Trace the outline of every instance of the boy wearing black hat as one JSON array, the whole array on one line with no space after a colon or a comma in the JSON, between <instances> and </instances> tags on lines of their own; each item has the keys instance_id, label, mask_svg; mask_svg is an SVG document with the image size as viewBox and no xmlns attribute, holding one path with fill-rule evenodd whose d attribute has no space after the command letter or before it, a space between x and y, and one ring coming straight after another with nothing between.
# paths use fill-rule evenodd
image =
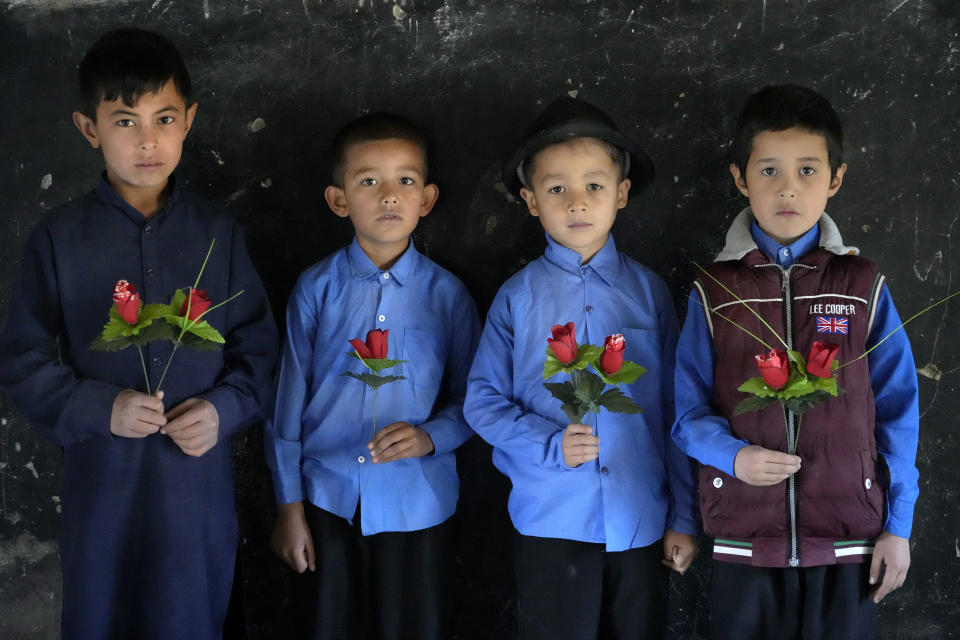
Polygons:
<instances>
[{"instance_id":1,"label":"boy wearing black hat","mask_svg":"<svg viewBox=\"0 0 960 640\"><path fill-rule=\"evenodd\" d=\"M641 190L653 179L653 165L641 148L621 134L607 114L585 102L561 96L547 107L505 168L505 176L519 179L528 210L542 222L549 243L544 255L510 278L500 289L490 309L469 379L464 413L471 426L494 447L493 461L513 482L508 508L515 528L515 567L520 638L662 637L666 630L668 567L683 572L696 554L693 477L688 460L668 437L673 412L673 369L677 324L669 292L659 276L617 251L610 231L618 211L625 206L631 183ZM568 424L560 404L542 384L544 353L552 325L574 323L579 343L597 343L609 334L624 334L625 357L648 369L638 382L621 388L644 411L640 414L603 413L584 420L590 424Z\"/></svg>"}]
</instances>

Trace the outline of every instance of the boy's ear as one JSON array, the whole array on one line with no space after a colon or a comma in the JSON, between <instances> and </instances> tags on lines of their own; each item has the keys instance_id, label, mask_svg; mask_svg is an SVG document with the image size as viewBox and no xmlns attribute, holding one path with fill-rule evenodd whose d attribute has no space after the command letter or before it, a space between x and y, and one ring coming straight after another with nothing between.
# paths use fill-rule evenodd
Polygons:
<instances>
[{"instance_id":1,"label":"boy's ear","mask_svg":"<svg viewBox=\"0 0 960 640\"><path fill-rule=\"evenodd\" d=\"M848 164L844 163L838 167L834 176L832 179L828 192L828 198L836 194L841 186Z\"/></svg>"},{"instance_id":2,"label":"boy's ear","mask_svg":"<svg viewBox=\"0 0 960 640\"><path fill-rule=\"evenodd\" d=\"M731 163L729 168L735 182L735 184L743 196L749 197L747 184L745 178L741 173L739 168L736 163Z\"/></svg>"},{"instance_id":3,"label":"boy's ear","mask_svg":"<svg viewBox=\"0 0 960 640\"><path fill-rule=\"evenodd\" d=\"M340 187L335 185L329 185L324 191L324 197L331 210L338 216L342 218L349 217L349 210L346 199L344 190Z\"/></svg>"},{"instance_id":4,"label":"boy's ear","mask_svg":"<svg viewBox=\"0 0 960 640\"><path fill-rule=\"evenodd\" d=\"M72 117L74 124L84 137L94 149L98 149L100 145L99 137L96 124L92 118L80 111L74 111Z\"/></svg>"},{"instance_id":5,"label":"boy's ear","mask_svg":"<svg viewBox=\"0 0 960 640\"><path fill-rule=\"evenodd\" d=\"M538 209L534 192L526 187L522 187L520 191L520 195L527 204L530 214L536 217L539 217Z\"/></svg>"},{"instance_id":6,"label":"boy's ear","mask_svg":"<svg viewBox=\"0 0 960 640\"><path fill-rule=\"evenodd\" d=\"M184 140L191 129L198 107L198 103L194 102L193 104L186 108L185 114L186 118L184 136Z\"/></svg>"},{"instance_id":7,"label":"boy's ear","mask_svg":"<svg viewBox=\"0 0 960 640\"><path fill-rule=\"evenodd\" d=\"M437 185L433 183L428 183L423 190L423 199L421 203L419 216L422 217L426 216L432 209L436 203L439 195L439 190Z\"/></svg>"},{"instance_id":8,"label":"boy's ear","mask_svg":"<svg viewBox=\"0 0 960 640\"><path fill-rule=\"evenodd\" d=\"M617 188L617 209L619 210L624 208L627 205L629 189L632 183L628 178L624 178L619 184Z\"/></svg>"}]
</instances>

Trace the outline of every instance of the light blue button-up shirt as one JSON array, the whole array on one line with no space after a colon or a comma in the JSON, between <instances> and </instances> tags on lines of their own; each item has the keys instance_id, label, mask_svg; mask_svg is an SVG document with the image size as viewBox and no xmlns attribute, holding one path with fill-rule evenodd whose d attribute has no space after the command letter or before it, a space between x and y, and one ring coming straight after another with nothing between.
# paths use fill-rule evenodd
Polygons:
<instances>
[{"instance_id":1,"label":"light blue button-up shirt","mask_svg":"<svg viewBox=\"0 0 960 640\"><path fill-rule=\"evenodd\" d=\"M617 251L612 236L586 266L579 255L548 238L546 253L513 276L500 289L489 312L470 376L464 412L471 426L494 447L493 463L513 481L508 507L514 527L523 535L604 543L610 552L650 545L661 538L666 528L690 534L695 532L694 485L690 460L671 442L669 431L673 416L673 363L678 328L669 290L653 272ZM648 369L635 383L621 388L644 410L638 416L605 412L585 418L600 439L599 459L571 469L564 463L560 443L568 422L558 401L544 387L542 377L547 341L553 325L575 322L578 343L600 345L608 334L623 333L626 341L625 357ZM567 374L559 374L550 381L563 381Z\"/></svg>"},{"instance_id":2,"label":"light blue button-up shirt","mask_svg":"<svg viewBox=\"0 0 960 640\"><path fill-rule=\"evenodd\" d=\"M896 331L901 323L888 288L884 285L878 297L872 331L866 343L868 349L890 336L867 357L875 400L877 446L889 469L888 516L885 529L895 535L908 538L911 532L914 508L919 493L917 484L918 474L915 464L918 423L918 399L916 391L916 370L908 337L904 331ZM701 462L733 475L735 455L749 443L733 436L727 419L715 413L712 403L715 362L712 339L702 309L702 302L695 288L690 294L687 314L678 346L676 384L682 390L677 399L677 419L672 435L686 451ZM797 259L819 247L820 231L818 224L790 245L782 246L765 234L755 221L751 224L751 235L758 249L784 269L789 268Z\"/></svg>"},{"instance_id":3,"label":"light blue button-up shirt","mask_svg":"<svg viewBox=\"0 0 960 640\"><path fill-rule=\"evenodd\" d=\"M265 430L265 453L272 472L277 501L282 504L307 499L320 508L351 521L360 499L362 534L419 530L444 522L455 510L459 489L454 450L472 434L463 417L462 404L466 379L481 327L474 302L460 281L410 246L389 270L380 271L354 240L352 244L307 269L299 278L288 305L287 328L274 417ZM341 375L346 371L361 373L367 371L359 361L349 356L351 338L365 339L368 330L389 329L389 358L408 361L380 373L407 378L380 386L376 399L376 429L403 420L424 429L436 448L432 455L373 465L367 445L373 434L373 391L363 382Z\"/></svg>"}]
</instances>

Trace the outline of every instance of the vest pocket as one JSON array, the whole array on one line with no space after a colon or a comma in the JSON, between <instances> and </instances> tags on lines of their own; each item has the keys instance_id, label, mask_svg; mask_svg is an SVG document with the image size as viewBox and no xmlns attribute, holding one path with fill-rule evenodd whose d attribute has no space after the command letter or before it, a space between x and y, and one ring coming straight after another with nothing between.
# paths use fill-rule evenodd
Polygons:
<instances>
[{"instance_id":1,"label":"vest pocket","mask_svg":"<svg viewBox=\"0 0 960 640\"><path fill-rule=\"evenodd\" d=\"M882 519L884 510L884 493L883 484L878 477L879 475L876 457L868 450L860 450L861 470L861 489L865 504L869 507L871 514L877 518Z\"/></svg>"}]
</instances>

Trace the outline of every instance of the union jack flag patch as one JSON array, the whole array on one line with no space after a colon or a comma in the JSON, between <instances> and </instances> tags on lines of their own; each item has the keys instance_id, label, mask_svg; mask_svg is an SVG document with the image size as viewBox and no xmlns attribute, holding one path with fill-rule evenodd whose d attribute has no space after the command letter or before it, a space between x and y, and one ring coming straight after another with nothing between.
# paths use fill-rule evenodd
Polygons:
<instances>
[{"instance_id":1,"label":"union jack flag patch","mask_svg":"<svg viewBox=\"0 0 960 640\"><path fill-rule=\"evenodd\" d=\"M849 330L849 323L848 318L832 316L816 316L816 333L848 334Z\"/></svg>"}]
</instances>

